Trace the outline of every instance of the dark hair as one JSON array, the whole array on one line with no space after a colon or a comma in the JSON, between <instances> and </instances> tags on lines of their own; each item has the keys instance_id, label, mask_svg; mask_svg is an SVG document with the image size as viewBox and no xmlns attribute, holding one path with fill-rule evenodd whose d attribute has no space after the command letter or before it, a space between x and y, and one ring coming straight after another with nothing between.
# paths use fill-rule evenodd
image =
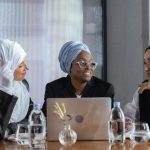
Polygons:
<instances>
[{"instance_id":1,"label":"dark hair","mask_svg":"<svg viewBox=\"0 0 150 150\"><path fill-rule=\"evenodd\" d=\"M145 50L145 54L146 52L146 51L150 49L150 46L148 46Z\"/></svg>"}]
</instances>

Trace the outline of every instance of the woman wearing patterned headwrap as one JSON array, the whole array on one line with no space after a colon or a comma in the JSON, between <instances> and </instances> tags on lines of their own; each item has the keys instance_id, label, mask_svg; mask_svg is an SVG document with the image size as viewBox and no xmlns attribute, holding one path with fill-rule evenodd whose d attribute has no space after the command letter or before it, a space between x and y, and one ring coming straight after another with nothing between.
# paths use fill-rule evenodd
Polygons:
<instances>
[{"instance_id":1,"label":"woman wearing patterned headwrap","mask_svg":"<svg viewBox=\"0 0 150 150\"><path fill-rule=\"evenodd\" d=\"M28 90L28 84L26 80L24 80L24 78L28 69L28 67L24 60L26 55L26 54L22 47L16 42L15 42L8 40L0 40L0 105L0 138L3 138L4 134L12 134L16 128L16 123L17 123L23 120L26 116L29 110L30 102L30 98ZM9 101L12 96L13 94L16 98L15 100Z\"/></svg>"},{"instance_id":2,"label":"woman wearing patterned headwrap","mask_svg":"<svg viewBox=\"0 0 150 150\"><path fill-rule=\"evenodd\" d=\"M58 59L59 59L61 70L68 74L67 77L63 77L54 81L51 82L46 85L45 97L45 101L47 98L51 98L78 97L76 98L85 97L109 97L113 98L114 94L114 89L112 85L94 76L93 77L93 73L96 68L97 63L95 62L89 49L84 43L80 42L73 41L69 41L63 45L60 51ZM46 116L46 102L45 102L44 103L43 108L43 112L44 112Z\"/></svg>"}]
</instances>

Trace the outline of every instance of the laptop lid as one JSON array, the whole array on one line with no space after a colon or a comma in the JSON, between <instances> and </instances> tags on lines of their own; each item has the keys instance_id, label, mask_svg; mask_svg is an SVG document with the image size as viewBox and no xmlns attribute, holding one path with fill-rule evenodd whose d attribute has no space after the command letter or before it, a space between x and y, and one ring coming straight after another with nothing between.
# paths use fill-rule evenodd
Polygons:
<instances>
[{"instance_id":1,"label":"laptop lid","mask_svg":"<svg viewBox=\"0 0 150 150\"><path fill-rule=\"evenodd\" d=\"M64 104L66 109L67 114L69 114L73 116L69 123L70 124L72 129L76 131L77 135L77 140L108 140L108 121L111 109L111 98L103 97L100 97L96 98L48 98L47 101L47 132L48 130L47 139L49 141L58 141L58 137L59 133L64 127L64 123L53 114L55 109L54 106L56 102L61 105Z\"/></svg>"}]
</instances>

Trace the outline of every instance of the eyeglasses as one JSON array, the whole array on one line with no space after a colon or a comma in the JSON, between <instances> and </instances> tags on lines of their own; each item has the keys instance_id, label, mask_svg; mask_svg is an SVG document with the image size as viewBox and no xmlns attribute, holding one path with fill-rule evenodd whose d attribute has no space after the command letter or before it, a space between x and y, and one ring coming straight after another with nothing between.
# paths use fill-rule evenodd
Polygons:
<instances>
[{"instance_id":1,"label":"eyeglasses","mask_svg":"<svg viewBox=\"0 0 150 150\"><path fill-rule=\"evenodd\" d=\"M92 61L94 62L87 62L83 60L78 61L76 62L82 70L83 69L84 69L90 66L91 69L95 70L97 66L97 62Z\"/></svg>"}]
</instances>

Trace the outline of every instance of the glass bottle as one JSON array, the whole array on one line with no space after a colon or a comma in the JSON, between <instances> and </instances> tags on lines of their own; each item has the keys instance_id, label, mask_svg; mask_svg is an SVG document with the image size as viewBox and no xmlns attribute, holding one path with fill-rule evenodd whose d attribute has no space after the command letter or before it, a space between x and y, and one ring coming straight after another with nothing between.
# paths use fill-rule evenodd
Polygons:
<instances>
[{"instance_id":1,"label":"glass bottle","mask_svg":"<svg viewBox=\"0 0 150 150\"><path fill-rule=\"evenodd\" d=\"M125 139L125 119L124 114L121 108L120 107L120 102L114 102L114 109L113 107L110 114L110 118L108 124L109 141L110 143L117 144L123 144Z\"/></svg>"},{"instance_id":2,"label":"glass bottle","mask_svg":"<svg viewBox=\"0 0 150 150\"><path fill-rule=\"evenodd\" d=\"M76 132L72 129L71 128L70 124L66 124L65 126L64 124L64 128L59 134L59 141L62 145L67 146L69 146L75 144L77 140L77 136Z\"/></svg>"},{"instance_id":3,"label":"glass bottle","mask_svg":"<svg viewBox=\"0 0 150 150\"><path fill-rule=\"evenodd\" d=\"M30 142L30 147L33 148L38 148L43 149L45 148L45 144L46 130L46 121L45 117L43 113L40 109L40 106L36 104L35 104L32 111L31 112L29 116L29 126Z\"/></svg>"}]
</instances>

